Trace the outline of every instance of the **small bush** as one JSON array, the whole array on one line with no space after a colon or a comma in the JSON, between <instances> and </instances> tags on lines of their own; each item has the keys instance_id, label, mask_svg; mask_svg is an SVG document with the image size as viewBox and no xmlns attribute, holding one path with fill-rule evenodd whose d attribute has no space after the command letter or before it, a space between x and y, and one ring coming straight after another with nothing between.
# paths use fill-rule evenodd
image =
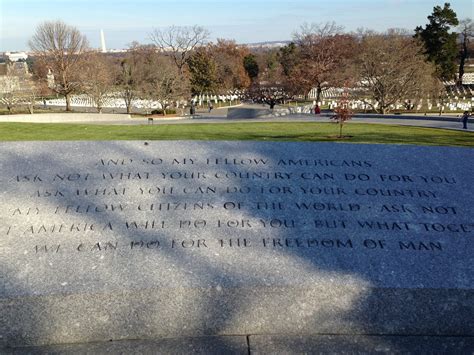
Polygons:
<instances>
[{"instance_id":1,"label":"small bush","mask_svg":"<svg viewBox=\"0 0 474 355\"><path fill-rule=\"evenodd\" d=\"M163 110L161 109L156 109L151 111L151 114L156 115L163 115ZM166 114L176 114L176 110L174 109L166 109Z\"/></svg>"}]
</instances>

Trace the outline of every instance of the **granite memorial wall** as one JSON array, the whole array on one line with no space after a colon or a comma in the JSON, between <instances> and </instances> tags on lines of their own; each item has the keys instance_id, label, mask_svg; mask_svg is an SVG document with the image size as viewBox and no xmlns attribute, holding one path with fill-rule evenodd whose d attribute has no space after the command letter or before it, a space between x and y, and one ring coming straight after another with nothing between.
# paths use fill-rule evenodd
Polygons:
<instances>
[{"instance_id":1,"label":"granite memorial wall","mask_svg":"<svg viewBox=\"0 0 474 355\"><path fill-rule=\"evenodd\" d=\"M118 337L170 335L275 333L298 329L304 332L407 334L430 332L454 335L473 331L473 320L465 316L472 311L474 212L474 157L472 150L462 148L308 143L162 141L156 142L37 142L1 144L0 179L0 257L2 284L0 311L4 322L0 340L7 344L38 344L96 340L109 336ZM48 323L55 324L52 331L43 330Z\"/></svg>"}]
</instances>

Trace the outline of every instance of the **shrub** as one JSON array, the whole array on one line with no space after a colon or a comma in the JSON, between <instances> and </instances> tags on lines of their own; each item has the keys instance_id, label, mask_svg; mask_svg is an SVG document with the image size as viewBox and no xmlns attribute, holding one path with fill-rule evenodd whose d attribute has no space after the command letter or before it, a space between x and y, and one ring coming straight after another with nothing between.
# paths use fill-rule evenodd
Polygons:
<instances>
[{"instance_id":1,"label":"shrub","mask_svg":"<svg viewBox=\"0 0 474 355\"><path fill-rule=\"evenodd\" d=\"M156 115L163 115L163 110L161 109L156 109L151 111L151 114ZM166 109L166 114L176 114L176 110L174 109Z\"/></svg>"}]
</instances>

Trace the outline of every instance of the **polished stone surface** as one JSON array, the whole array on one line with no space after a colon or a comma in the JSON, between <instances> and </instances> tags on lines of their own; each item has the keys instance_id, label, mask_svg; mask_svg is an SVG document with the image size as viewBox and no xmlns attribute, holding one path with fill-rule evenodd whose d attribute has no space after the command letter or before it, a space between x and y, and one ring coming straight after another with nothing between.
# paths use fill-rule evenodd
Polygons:
<instances>
[{"instance_id":1,"label":"polished stone surface","mask_svg":"<svg viewBox=\"0 0 474 355\"><path fill-rule=\"evenodd\" d=\"M0 345L31 345L141 338L208 335L235 335L285 333L474 335L473 251L474 215L472 210L474 161L472 149L460 148L314 143L137 141L133 142L41 142L1 143L0 178L0 263L1 267L0 312Z\"/></svg>"},{"instance_id":2,"label":"polished stone surface","mask_svg":"<svg viewBox=\"0 0 474 355\"><path fill-rule=\"evenodd\" d=\"M176 338L137 340L109 341L90 343L55 345L48 346L5 349L2 353L6 355L61 355L72 354L76 355L83 354L123 354L132 355L177 354L198 354L209 355L213 354L248 355L247 337L243 336L220 336L218 337Z\"/></svg>"},{"instance_id":3,"label":"polished stone surface","mask_svg":"<svg viewBox=\"0 0 474 355\"><path fill-rule=\"evenodd\" d=\"M377 354L385 353L386 354L471 354L474 350L474 338L470 337L444 337L422 336L374 336L360 335L356 336L332 335L302 335L298 336L292 335L274 335L266 336L251 336L249 340L250 346L250 353L255 355L268 354Z\"/></svg>"}]
</instances>

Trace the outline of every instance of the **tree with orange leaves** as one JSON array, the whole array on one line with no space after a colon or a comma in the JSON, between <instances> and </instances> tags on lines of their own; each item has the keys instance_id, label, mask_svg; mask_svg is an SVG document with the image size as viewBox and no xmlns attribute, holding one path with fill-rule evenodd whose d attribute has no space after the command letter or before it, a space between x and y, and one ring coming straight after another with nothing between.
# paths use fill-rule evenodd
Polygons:
<instances>
[{"instance_id":1,"label":"tree with orange leaves","mask_svg":"<svg viewBox=\"0 0 474 355\"><path fill-rule=\"evenodd\" d=\"M339 124L339 134L338 138L345 138L342 134L343 126L346 121L352 119L353 113L349 106L350 102L350 96L346 86L340 98L338 101L337 106L334 110L335 115L330 118Z\"/></svg>"},{"instance_id":2,"label":"tree with orange leaves","mask_svg":"<svg viewBox=\"0 0 474 355\"><path fill-rule=\"evenodd\" d=\"M216 44L209 44L209 51L216 64L217 76L220 91L225 92L236 89L245 89L250 85L251 81L249 76L244 66L244 58L250 53L247 47L238 45L232 40L218 39Z\"/></svg>"}]
</instances>

